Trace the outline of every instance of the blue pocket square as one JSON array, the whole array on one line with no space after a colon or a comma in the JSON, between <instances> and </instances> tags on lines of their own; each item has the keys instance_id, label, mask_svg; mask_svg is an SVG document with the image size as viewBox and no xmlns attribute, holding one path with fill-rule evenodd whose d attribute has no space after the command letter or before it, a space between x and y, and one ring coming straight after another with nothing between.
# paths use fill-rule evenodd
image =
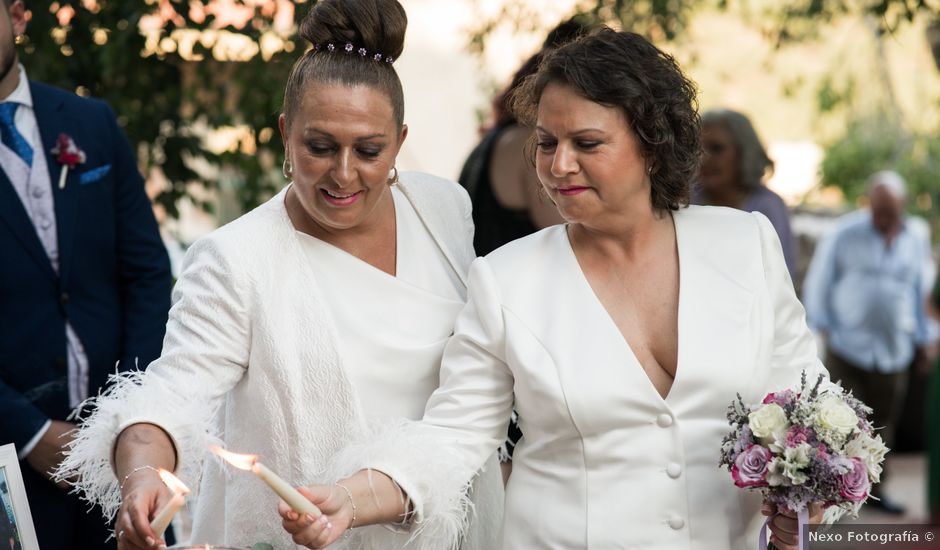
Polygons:
<instances>
[{"instance_id":1,"label":"blue pocket square","mask_svg":"<svg viewBox=\"0 0 940 550\"><path fill-rule=\"evenodd\" d=\"M111 168L111 164L107 164L85 172L80 175L80 184L89 184L99 180L109 172Z\"/></svg>"}]
</instances>

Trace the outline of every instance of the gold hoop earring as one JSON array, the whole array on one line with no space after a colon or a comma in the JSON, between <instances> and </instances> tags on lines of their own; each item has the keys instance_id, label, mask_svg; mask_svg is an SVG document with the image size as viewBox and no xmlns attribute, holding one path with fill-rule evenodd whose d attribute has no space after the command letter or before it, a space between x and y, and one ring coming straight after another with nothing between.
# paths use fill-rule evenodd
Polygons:
<instances>
[{"instance_id":1,"label":"gold hoop earring","mask_svg":"<svg viewBox=\"0 0 940 550\"><path fill-rule=\"evenodd\" d=\"M393 166L389 172L388 179L388 183L391 187L399 183L399 173L397 167Z\"/></svg>"},{"instance_id":2,"label":"gold hoop earring","mask_svg":"<svg viewBox=\"0 0 940 550\"><path fill-rule=\"evenodd\" d=\"M290 162L288 158L285 158L282 167L282 172L284 176L288 181L292 181L292 167Z\"/></svg>"}]
</instances>

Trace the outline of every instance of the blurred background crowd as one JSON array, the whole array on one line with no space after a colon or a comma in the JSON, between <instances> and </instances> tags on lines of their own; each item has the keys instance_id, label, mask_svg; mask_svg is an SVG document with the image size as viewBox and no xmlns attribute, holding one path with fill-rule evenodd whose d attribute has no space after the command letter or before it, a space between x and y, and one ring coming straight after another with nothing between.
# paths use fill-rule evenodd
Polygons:
<instances>
[{"instance_id":1,"label":"blurred background crowd","mask_svg":"<svg viewBox=\"0 0 940 550\"><path fill-rule=\"evenodd\" d=\"M459 179L473 198L477 253L483 255L506 242L562 221L552 204L541 196L533 167L525 159L532 130L514 120L508 107L512 90L537 66L539 55L598 23L641 33L672 54L699 87L704 158L693 202L763 212L778 231L791 274L829 369L875 408L892 452L881 500L865 509L862 522L922 521L940 514L940 371L936 368L940 287L935 284L940 225L940 4L923 0L880 0L861 3L752 0L402 0L410 20L404 53L396 63L404 88L409 136L399 157L399 167ZM187 245L262 202L283 187L283 150L276 124L287 73L304 46L296 27L311 3L282 0L63 0L26 3L30 30L15 39L20 60L32 79L106 101L111 107L137 158L175 276Z\"/></svg>"}]
</instances>

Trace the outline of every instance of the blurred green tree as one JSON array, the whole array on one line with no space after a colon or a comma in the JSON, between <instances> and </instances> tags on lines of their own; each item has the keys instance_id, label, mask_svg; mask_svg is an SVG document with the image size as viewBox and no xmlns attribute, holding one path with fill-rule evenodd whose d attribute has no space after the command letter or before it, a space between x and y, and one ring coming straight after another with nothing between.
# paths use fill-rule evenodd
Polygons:
<instances>
[{"instance_id":1,"label":"blurred green tree","mask_svg":"<svg viewBox=\"0 0 940 550\"><path fill-rule=\"evenodd\" d=\"M590 0L577 3L570 16L588 24L604 23L614 25L622 29L639 33L656 42L672 40L683 34L694 8L704 4L724 5L727 0ZM487 41L491 34L503 26L528 32L548 31L540 11L544 6L537 2L510 2L503 2L497 12L481 18L469 31L469 46L472 53L481 54L485 51ZM475 0L479 8L480 0Z\"/></svg>"},{"instance_id":2,"label":"blurred green tree","mask_svg":"<svg viewBox=\"0 0 940 550\"><path fill-rule=\"evenodd\" d=\"M26 37L20 43L20 56L31 78L108 101L138 154L139 163L150 181L163 182L156 200L173 217L177 217L179 201L185 197L201 208L212 211L211 190L217 188L221 173L234 175L235 195L242 209L251 208L275 192L282 181L279 170L283 154L276 123L289 70L306 45L296 32L297 25L308 9L304 1L268 0L241 1L233 0L58 0L50 3L26 0L31 13Z\"/></svg>"},{"instance_id":3,"label":"blurred green tree","mask_svg":"<svg viewBox=\"0 0 940 550\"><path fill-rule=\"evenodd\" d=\"M931 134L911 133L880 117L870 117L855 119L846 129L845 133L827 146L821 166L821 185L834 186L843 191L848 201L855 202L866 193L865 182L872 173L887 168L895 169L907 180L910 195L913 199L909 207L914 213L932 219L936 218L937 206L940 201L940 137Z\"/></svg>"},{"instance_id":4,"label":"blurred green tree","mask_svg":"<svg viewBox=\"0 0 940 550\"><path fill-rule=\"evenodd\" d=\"M936 22L940 19L940 3L935 0L867 0L862 2L839 0L582 0L576 3L571 15L590 22L610 24L622 29L639 33L655 41L668 41L682 36L695 9L706 7L713 7L736 12L760 28L779 45L817 36L822 23L828 23L840 17L866 15L876 20L880 32L889 32L922 16ZM541 5L534 2L504 2L496 13L482 19L470 30L470 49L478 53L484 50L487 38L501 25L509 25L514 29L528 31L543 31L544 22L540 16ZM940 36L938 36L935 56L940 67Z\"/></svg>"},{"instance_id":5,"label":"blurred green tree","mask_svg":"<svg viewBox=\"0 0 940 550\"><path fill-rule=\"evenodd\" d=\"M779 0L767 1L739 0L743 4L754 4L759 6L759 18L765 31L778 44L815 37L824 24L846 16L850 17L867 16L873 21L879 33L889 33L908 23L924 17L932 27L940 16L940 3L933 0L868 0L864 1L826 0ZM936 61L938 52L934 49Z\"/></svg>"}]
</instances>

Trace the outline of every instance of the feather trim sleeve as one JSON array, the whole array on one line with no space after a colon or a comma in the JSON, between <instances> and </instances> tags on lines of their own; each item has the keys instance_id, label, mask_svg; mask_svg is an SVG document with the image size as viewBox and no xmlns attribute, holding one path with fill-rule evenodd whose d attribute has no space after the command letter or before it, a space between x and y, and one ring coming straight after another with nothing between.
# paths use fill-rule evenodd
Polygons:
<instances>
[{"instance_id":1,"label":"feather trim sleeve","mask_svg":"<svg viewBox=\"0 0 940 550\"><path fill-rule=\"evenodd\" d=\"M230 258L211 236L198 242L188 251L182 274L175 287L162 355L143 372L135 371L113 375L107 390L89 401L91 413L81 420L76 435L56 473L57 479L72 479L75 488L88 502L102 505L106 517L113 518L120 506L121 498L119 487L111 462L114 442L122 430L134 423L151 423L160 427L171 436L177 456L177 474L192 488L198 488L204 454L209 444L217 440L216 413L225 395L244 375L248 362L250 331L244 291L237 287L238 277L232 274Z\"/></svg>"},{"instance_id":2,"label":"feather trim sleeve","mask_svg":"<svg viewBox=\"0 0 940 550\"><path fill-rule=\"evenodd\" d=\"M341 479L364 469L381 472L395 480L403 490L402 498L410 500L414 511L413 521L407 526L368 526L354 530L355 547L365 550L376 550L389 547L389 531L406 534L407 545L412 550L438 550L464 548L489 549L497 547L497 540L502 513L503 495L501 473L494 451L482 468L471 463L451 434L420 422L400 421L395 423L375 423L368 433L333 456L324 479Z\"/></svg>"},{"instance_id":3,"label":"feather trim sleeve","mask_svg":"<svg viewBox=\"0 0 940 550\"><path fill-rule=\"evenodd\" d=\"M363 469L382 471L396 481L410 499L415 513L411 529L416 548L439 549L456 548L467 532L468 518L478 516L473 510L471 487L479 471L504 440L513 404L513 377L503 358L505 353L505 323L495 278L484 258L478 258L470 269L469 301L457 319L454 333L445 349L441 371L441 385L429 399L423 421L402 423L376 430L362 439L362 443L349 445L333 459L339 465L333 473L336 479Z\"/></svg>"}]
</instances>

